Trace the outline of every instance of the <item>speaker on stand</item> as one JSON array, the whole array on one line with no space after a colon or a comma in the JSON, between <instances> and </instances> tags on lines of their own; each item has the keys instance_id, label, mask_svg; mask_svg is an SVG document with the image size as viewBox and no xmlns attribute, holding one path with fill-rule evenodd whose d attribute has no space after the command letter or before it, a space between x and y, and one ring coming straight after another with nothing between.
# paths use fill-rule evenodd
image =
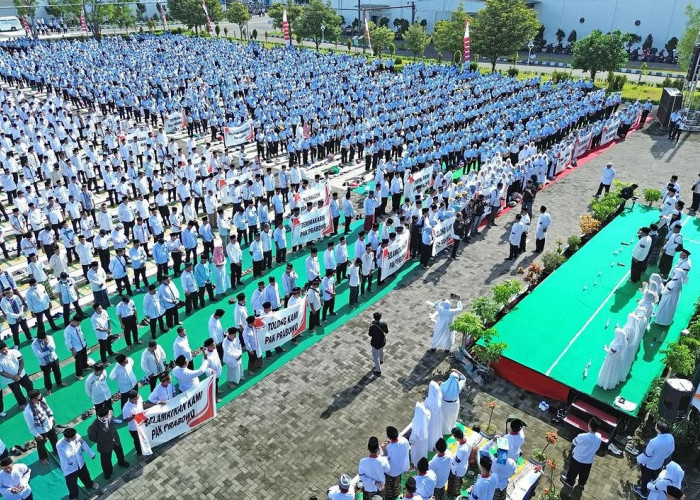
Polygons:
<instances>
[{"instance_id":1,"label":"speaker on stand","mask_svg":"<svg viewBox=\"0 0 700 500\"><path fill-rule=\"evenodd\" d=\"M672 378L665 381L659 400L659 412L660 416L669 422L673 422L685 416L694 395L694 387L691 381L684 379Z\"/></svg>"}]
</instances>

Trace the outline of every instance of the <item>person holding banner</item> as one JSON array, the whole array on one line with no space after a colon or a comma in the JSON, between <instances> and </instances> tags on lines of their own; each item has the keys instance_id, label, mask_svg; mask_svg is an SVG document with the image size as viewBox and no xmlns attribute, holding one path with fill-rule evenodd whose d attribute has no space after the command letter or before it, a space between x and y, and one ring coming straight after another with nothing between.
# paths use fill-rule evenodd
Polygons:
<instances>
[{"instance_id":1,"label":"person holding banner","mask_svg":"<svg viewBox=\"0 0 700 500\"><path fill-rule=\"evenodd\" d=\"M309 331L314 331L316 326L320 326L321 300L319 289L320 279L317 277L310 282L307 297L307 303L309 311Z\"/></svg>"},{"instance_id":2,"label":"person holding banner","mask_svg":"<svg viewBox=\"0 0 700 500\"><path fill-rule=\"evenodd\" d=\"M135 420L135 416L144 412L143 400L136 389L128 392L128 399L122 409L122 420L128 423L129 434L131 435L136 454L140 457L143 455L137 427L138 425Z\"/></svg>"},{"instance_id":3,"label":"person holding banner","mask_svg":"<svg viewBox=\"0 0 700 500\"><path fill-rule=\"evenodd\" d=\"M251 315L246 318L246 325L242 334L244 346L248 354L248 371L253 372L260 368L262 368L263 364L262 358L257 356L257 335L255 326L256 317Z\"/></svg>"},{"instance_id":4,"label":"person holding banner","mask_svg":"<svg viewBox=\"0 0 700 500\"><path fill-rule=\"evenodd\" d=\"M221 400L219 396L219 382L222 372L222 364L218 352L219 345L211 338L207 338L204 342L203 356L208 368L208 372L214 375L215 379L214 384L215 388L216 402L220 404Z\"/></svg>"},{"instance_id":5,"label":"person holding banner","mask_svg":"<svg viewBox=\"0 0 700 500\"><path fill-rule=\"evenodd\" d=\"M195 386L199 383L199 377L210 369L209 363L205 357L199 369L195 370L187 368L188 362L184 355L180 355L175 360L175 368L173 368L172 373L178 383L178 388L179 392L183 392Z\"/></svg>"}]
</instances>

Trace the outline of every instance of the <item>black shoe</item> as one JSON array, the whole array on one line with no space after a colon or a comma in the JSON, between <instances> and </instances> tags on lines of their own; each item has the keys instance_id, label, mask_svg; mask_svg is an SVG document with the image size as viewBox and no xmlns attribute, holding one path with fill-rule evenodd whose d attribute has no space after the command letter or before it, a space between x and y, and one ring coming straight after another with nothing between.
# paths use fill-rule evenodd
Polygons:
<instances>
[{"instance_id":1,"label":"black shoe","mask_svg":"<svg viewBox=\"0 0 700 500\"><path fill-rule=\"evenodd\" d=\"M373 371L372 372L375 376L379 376L378 377L382 375L382 373L381 372Z\"/></svg>"},{"instance_id":2,"label":"black shoe","mask_svg":"<svg viewBox=\"0 0 700 500\"><path fill-rule=\"evenodd\" d=\"M122 467L127 468L129 467L129 463L125 461L121 462L119 462L118 465Z\"/></svg>"}]
</instances>

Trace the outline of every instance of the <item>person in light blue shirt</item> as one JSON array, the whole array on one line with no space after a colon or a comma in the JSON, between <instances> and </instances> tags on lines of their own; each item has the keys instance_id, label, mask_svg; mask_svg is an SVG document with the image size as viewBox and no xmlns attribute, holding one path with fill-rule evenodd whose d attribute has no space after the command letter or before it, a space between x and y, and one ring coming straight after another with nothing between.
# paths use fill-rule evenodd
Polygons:
<instances>
[{"instance_id":1,"label":"person in light blue shirt","mask_svg":"<svg viewBox=\"0 0 700 500\"><path fill-rule=\"evenodd\" d=\"M209 264L209 255L205 253L201 258L194 268L194 278L198 288L197 296L199 303L199 308L205 308L205 300L204 296L206 290L210 301L214 301L214 289L211 280L211 270ZM195 308L197 305L197 301L195 301Z\"/></svg>"}]
</instances>

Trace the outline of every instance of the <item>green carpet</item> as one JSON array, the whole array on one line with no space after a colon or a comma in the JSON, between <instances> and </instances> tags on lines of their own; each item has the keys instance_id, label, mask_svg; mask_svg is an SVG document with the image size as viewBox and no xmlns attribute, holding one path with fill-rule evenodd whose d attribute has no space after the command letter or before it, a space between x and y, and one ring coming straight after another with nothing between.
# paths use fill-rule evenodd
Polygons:
<instances>
[{"instance_id":1,"label":"green carpet","mask_svg":"<svg viewBox=\"0 0 700 500\"><path fill-rule=\"evenodd\" d=\"M628 282L632 249L637 229L658 220L658 210L636 205L634 210L627 209L586 244L524 299L495 326L501 340L509 344L503 355L512 360L611 406L618 395L639 405L631 414L636 416L653 380L664 370L663 355L659 353L663 347L679 338L681 332L687 325L694 311L694 302L700 294L700 279L691 270L689 283L684 285L673 323L670 327L661 327L652 323L643 340L627 381L610 390L604 390L596 385L597 375L605 357L603 346L612 342L615 324L624 325L628 314L632 312L641 296L638 290L641 285ZM687 248L692 252L700 251L700 219L685 216L682 234ZM642 278L643 282L657 268L651 266ZM587 362L591 363L587 377L582 376ZM533 346L538 346L534 354Z\"/></svg>"},{"instance_id":2,"label":"green carpet","mask_svg":"<svg viewBox=\"0 0 700 500\"><path fill-rule=\"evenodd\" d=\"M264 368L251 376L246 373L246 379L232 391L227 387L224 376L221 380L221 406L229 402L253 385L319 341L325 336L391 292L401 280L418 266L417 261L408 261L397 274L386 280L386 284L371 295L364 295L356 308L348 308L349 290L346 280L339 285L336 306L337 317L330 316L327 322L313 333L306 332L297 345L289 343L285 346L286 352L264 360ZM244 278L244 287L229 292L223 299L216 302L208 302L205 308L185 317L184 310L180 310L180 318L187 330L190 344L193 349L201 345L208 336L207 328L203 327L217 308L225 308L226 314L221 321L225 329L231 325L233 307L227 303L228 298L242 291L249 297L256 288L257 280L250 275ZM75 381L72 364L62 368L68 387L57 390L46 399L54 411L57 424L64 424L92 406L84 390L84 381ZM39 462L37 454L33 452L21 461L33 469L31 485L36 498L57 498L67 496L67 491L58 465L44 466ZM8 415L2 422L2 439L9 446L23 443L31 438L22 415L19 411L12 395L5 397ZM139 329L139 336L146 342L129 352L124 350L125 344L122 338L114 344L114 350L123 352L134 359L138 378L143 375L140 365L140 357L150 338L149 327ZM308 247L302 252L288 256L288 261L293 263L295 269L300 276L299 283L304 283L304 262L308 254ZM119 431L125 451L131 455L126 459L134 463L133 444L126 425L121 425ZM170 358L176 333L174 329L156 339ZM354 255L354 243L363 221L358 221L352 224L353 233L346 237L350 255ZM87 464L95 479L104 484L98 459ZM274 275L279 284L285 267L280 264L264 276ZM94 416L76 427L80 434L85 435ZM94 338L87 319L82 326L87 339ZM22 349L27 360L34 357L28 345ZM56 333L56 343L64 350L62 334ZM145 386L139 391L145 400L149 394L149 387ZM244 266L251 266L246 246ZM140 311L142 300L140 295L134 299ZM111 389L116 392L117 386L109 380ZM201 356L195 359L195 367L201 363ZM43 381L35 382L35 387L43 387ZM247 358L244 354L243 367L247 368ZM93 354L92 359L98 359L98 354ZM114 408L119 411L119 401ZM114 365L107 368L110 372Z\"/></svg>"}]
</instances>

